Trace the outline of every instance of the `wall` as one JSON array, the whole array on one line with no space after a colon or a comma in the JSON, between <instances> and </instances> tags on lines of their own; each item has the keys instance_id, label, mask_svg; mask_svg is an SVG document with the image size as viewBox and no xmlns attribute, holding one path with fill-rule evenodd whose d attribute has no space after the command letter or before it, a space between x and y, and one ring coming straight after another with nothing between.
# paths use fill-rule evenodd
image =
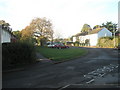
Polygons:
<instances>
[{"instance_id":1,"label":"wall","mask_svg":"<svg viewBox=\"0 0 120 90\"><path fill-rule=\"evenodd\" d=\"M111 36L112 36L112 33L108 30L105 28L102 29L102 30L98 32L98 38L102 37Z\"/></svg>"},{"instance_id":2,"label":"wall","mask_svg":"<svg viewBox=\"0 0 120 90\"><path fill-rule=\"evenodd\" d=\"M81 43L85 43L86 37L87 36L79 36L79 42Z\"/></svg>"},{"instance_id":3,"label":"wall","mask_svg":"<svg viewBox=\"0 0 120 90\"><path fill-rule=\"evenodd\" d=\"M90 41L90 46L96 46L98 41L98 34L96 33L97 34L93 34L89 35Z\"/></svg>"},{"instance_id":4,"label":"wall","mask_svg":"<svg viewBox=\"0 0 120 90\"><path fill-rule=\"evenodd\" d=\"M73 42L76 42L76 37L73 37Z\"/></svg>"},{"instance_id":5,"label":"wall","mask_svg":"<svg viewBox=\"0 0 120 90\"><path fill-rule=\"evenodd\" d=\"M79 36L80 43L85 43L85 40L88 39L90 40L90 46L96 46L98 38L98 35L96 34L89 34L91 35Z\"/></svg>"},{"instance_id":6,"label":"wall","mask_svg":"<svg viewBox=\"0 0 120 90\"><path fill-rule=\"evenodd\" d=\"M1 33L1 43L7 42L11 42L11 34L6 30L2 30L4 29L0 28L1 32L0 35Z\"/></svg>"},{"instance_id":7,"label":"wall","mask_svg":"<svg viewBox=\"0 0 120 90\"><path fill-rule=\"evenodd\" d=\"M102 30L95 34L91 34L90 37L90 46L96 46L98 42L98 39L101 37L111 37L112 35L112 34L108 29L104 28Z\"/></svg>"},{"instance_id":8,"label":"wall","mask_svg":"<svg viewBox=\"0 0 120 90\"><path fill-rule=\"evenodd\" d=\"M90 40L90 46L96 46L98 42L98 39L101 37L105 37L112 36L112 34L108 29L104 28L102 30L97 33L83 36L79 36L79 42L81 43L85 43L85 40L88 39ZM74 43L76 40L75 36L73 39Z\"/></svg>"}]
</instances>

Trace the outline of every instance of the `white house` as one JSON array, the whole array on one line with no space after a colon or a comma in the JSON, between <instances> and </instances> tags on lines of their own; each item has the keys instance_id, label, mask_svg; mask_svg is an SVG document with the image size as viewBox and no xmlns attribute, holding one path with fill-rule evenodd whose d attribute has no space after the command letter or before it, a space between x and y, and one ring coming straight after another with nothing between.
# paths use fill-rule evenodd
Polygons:
<instances>
[{"instance_id":1,"label":"white house","mask_svg":"<svg viewBox=\"0 0 120 90\"><path fill-rule=\"evenodd\" d=\"M93 28L93 30L88 33L90 34L81 34L77 37L79 37L79 42L81 43L85 43L87 39L87 41L89 41L90 46L96 46L98 42L98 39L101 37L111 37L112 35L112 33L106 28L99 28L94 30ZM75 42L75 37L74 40Z\"/></svg>"},{"instance_id":2,"label":"white house","mask_svg":"<svg viewBox=\"0 0 120 90\"><path fill-rule=\"evenodd\" d=\"M0 43L12 42L11 41L12 36L11 31L12 29L8 28L10 27L3 27L1 24L0 27Z\"/></svg>"},{"instance_id":3,"label":"white house","mask_svg":"<svg viewBox=\"0 0 120 90\"><path fill-rule=\"evenodd\" d=\"M76 37L74 35L73 40L73 42L76 42Z\"/></svg>"}]
</instances>

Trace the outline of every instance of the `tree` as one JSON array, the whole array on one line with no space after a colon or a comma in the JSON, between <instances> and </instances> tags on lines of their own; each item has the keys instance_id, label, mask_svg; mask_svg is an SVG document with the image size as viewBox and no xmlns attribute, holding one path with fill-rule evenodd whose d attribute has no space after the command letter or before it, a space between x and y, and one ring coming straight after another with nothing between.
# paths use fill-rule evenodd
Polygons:
<instances>
[{"instance_id":1,"label":"tree","mask_svg":"<svg viewBox=\"0 0 120 90\"><path fill-rule=\"evenodd\" d=\"M52 41L53 40L53 36L52 23L51 24L50 20L48 20L45 18L35 18L35 20L34 18L30 24L30 26L34 31L34 33L36 33L40 35L39 37L41 45L42 47L45 40L46 42L46 38L47 39Z\"/></svg>"},{"instance_id":2,"label":"tree","mask_svg":"<svg viewBox=\"0 0 120 90\"><path fill-rule=\"evenodd\" d=\"M0 25L2 25L2 28L7 30L11 32L13 30L10 28L10 24L6 22L4 21L6 20L0 20Z\"/></svg>"},{"instance_id":3,"label":"tree","mask_svg":"<svg viewBox=\"0 0 120 90\"><path fill-rule=\"evenodd\" d=\"M29 42L32 42L33 34L33 30L29 27L31 26L26 26L25 29L24 28L21 32L21 40L25 40Z\"/></svg>"},{"instance_id":4,"label":"tree","mask_svg":"<svg viewBox=\"0 0 120 90\"><path fill-rule=\"evenodd\" d=\"M91 25L85 24L84 24L82 28L81 32L87 32L87 33L93 29L89 26Z\"/></svg>"},{"instance_id":5,"label":"tree","mask_svg":"<svg viewBox=\"0 0 120 90\"><path fill-rule=\"evenodd\" d=\"M29 39L27 38L32 39L33 37L37 37L37 38L40 42L41 46L43 46L44 42L48 41L46 40L51 40L52 42L53 38L53 33L54 33L52 29L52 22L51 24L50 20L48 20L45 18L34 18L31 22L29 26L28 26L24 29L22 31L22 37L25 39Z\"/></svg>"},{"instance_id":6,"label":"tree","mask_svg":"<svg viewBox=\"0 0 120 90\"><path fill-rule=\"evenodd\" d=\"M101 26L100 25L96 25L92 28L94 29L101 28Z\"/></svg>"},{"instance_id":7,"label":"tree","mask_svg":"<svg viewBox=\"0 0 120 90\"><path fill-rule=\"evenodd\" d=\"M0 25L8 27L10 26L10 24L5 22L5 20L0 20Z\"/></svg>"},{"instance_id":8,"label":"tree","mask_svg":"<svg viewBox=\"0 0 120 90\"><path fill-rule=\"evenodd\" d=\"M105 22L107 23L102 23L102 27L104 27L111 31L113 33L115 29L116 32L117 28L117 24L110 22Z\"/></svg>"},{"instance_id":9,"label":"tree","mask_svg":"<svg viewBox=\"0 0 120 90\"><path fill-rule=\"evenodd\" d=\"M18 30L16 31L11 32L17 37L18 40L22 39L21 38L21 32Z\"/></svg>"}]
</instances>

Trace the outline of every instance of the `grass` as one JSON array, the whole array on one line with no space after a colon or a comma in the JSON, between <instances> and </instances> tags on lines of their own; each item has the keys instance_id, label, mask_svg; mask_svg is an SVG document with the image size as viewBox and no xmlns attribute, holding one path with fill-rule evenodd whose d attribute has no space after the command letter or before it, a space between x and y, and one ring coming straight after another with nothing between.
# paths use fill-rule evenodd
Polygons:
<instances>
[{"instance_id":1,"label":"grass","mask_svg":"<svg viewBox=\"0 0 120 90\"><path fill-rule=\"evenodd\" d=\"M44 47L37 47L37 51L43 55L45 57L52 60L57 61L63 61L77 58L86 54L87 52L87 50L78 48L75 48L61 49L50 48Z\"/></svg>"}]
</instances>

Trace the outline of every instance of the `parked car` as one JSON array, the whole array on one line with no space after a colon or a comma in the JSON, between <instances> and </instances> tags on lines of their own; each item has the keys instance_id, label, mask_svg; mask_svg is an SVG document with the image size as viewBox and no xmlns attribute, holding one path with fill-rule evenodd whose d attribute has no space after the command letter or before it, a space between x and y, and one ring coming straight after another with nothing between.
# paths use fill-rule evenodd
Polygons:
<instances>
[{"instance_id":1,"label":"parked car","mask_svg":"<svg viewBox=\"0 0 120 90\"><path fill-rule=\"evenodd\" d=\"M53 47L56 48L61 49L65 48L69 48L70 47L63 44L64 43L61 43L57 44Z\"/></svg>"},{"instance_id":2,"label":"parked car","mask_svg":"<svg viewBox=\"0 0 120 90\"><path fill-rule=\"evenodd\" d=\"M67 46L62 43L54 43L46 45L49 47L47 48L59 48L57 49L69 48L69 46Z\"/></svg>"},{"instance_id":3,"label":"parked car","mask_svg":"<svg viewBox=\"0 0 120 90\"><path fill-rule=\"evenodd\" d=\"M56 44L55 43L47 45L49 49L50 48L54 48Z\"/></svg>"}]
</instances>

